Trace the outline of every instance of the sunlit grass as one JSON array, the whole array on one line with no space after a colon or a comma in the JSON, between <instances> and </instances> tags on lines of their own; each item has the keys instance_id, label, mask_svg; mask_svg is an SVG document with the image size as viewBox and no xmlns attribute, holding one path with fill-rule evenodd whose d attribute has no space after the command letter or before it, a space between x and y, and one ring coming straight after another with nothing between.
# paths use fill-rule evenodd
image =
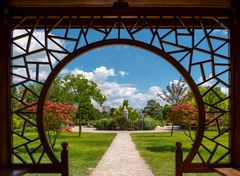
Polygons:
<instances>
[{"instance_id":1,"label":"sunlit grass","mask_svg":"<svg viewBox=\"0 0 240 176\"><path fill-rule=\"evenodd\" d=\"M68 151L69 149L70 172L70 176L85 176L89 175L93 168L95 168L97 164L100 160L110 145L116 134L110 133L105 134L101 133L82 133L82 137L80 138L78 137L78 133L62 133L57 141L56 147L55 148L55 152L56 156L60 156L60 153L62 149L61 147L61 143L64 142L68 142L69 144ZM61 175L59 174L48 174L44 173L46 174L26 174L29 176L38 176L36 175L43 176L50 176ZM15 142L20 144L22 140L18 138ZM30 132L29 136L34 136L37 134L31 133Z\"/></svg>"},{"instance_id":2,"label":"sunlit grass","mask_svg":"<svg viewBox=\"0 0 240 176\"><path fill-rule=\"evenodd\" d=\"M183 147L184 157L186 156L189 151L190 151L192 142L191 142L189 138L185 136L183 132L174 132L173 136L171 138L170 133L143 133L133 134L131 135L133 140L136 145L136 147L146 162L150 167L155 176L173 176L174 174L175 149L175 145L176 141L179 141L183 143ZM208 175L209 176L216 175L218 174L214 174L206 173L204 174L184 174L187 176L204 176ZM227 135L223 135L225 136L221 139L223 143L227 144ZM224 150L220 149L218 153L215 154L217 154L216 158L222 156L219 154L223 154ZM209 141L205 141L205 145L211 148L213 146L212 145ZM206 157L208 156L208 153L202 150L203 156ZM209 136L214 136L213 132L207 132L208 137Z\"/></svg>"}]
</instances>

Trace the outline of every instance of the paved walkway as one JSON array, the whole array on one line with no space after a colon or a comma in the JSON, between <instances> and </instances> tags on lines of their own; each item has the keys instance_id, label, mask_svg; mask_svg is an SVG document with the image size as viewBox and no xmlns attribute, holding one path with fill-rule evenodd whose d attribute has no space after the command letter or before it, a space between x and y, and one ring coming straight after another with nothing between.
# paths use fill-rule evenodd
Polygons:
<instances>
[{"instance_id":1,"label":"paved walkway","mask_svg":"<svg viewBox=\"0 0 240 176\"><path fill-rule=\"evenodd\" d=\"M167 126L161 127L162 126L157 126L155 130L144 130L130 131L130 133L154 133L163 132L167 132L171 131L172 126L171 128L171 126ZM118 131L102 130L96 130L96 128L90 128L83 126L82 128L82 132L86 132L101 133L116 133L121 132L123 131ZM73 133L74 132L78 132L79 128L80 127L76 126L72 128ZM179 130L179 126L174 126L174 130L177 131L175 130Z\"/></svg>"},{"instance_id":2,"label":"paved walkway","mask_svg":"<svg viewBox=\"0 0 240 176\"><path fill-rule=\"evenodd\" d=\"M92 173L91 176L153 176L152 172L151 171L148 167L145 162L142 158L139 153L136 149L134 144L131 139L130 132L118 132L117 135L99 163Z\"/></svg>"}]
</instances>

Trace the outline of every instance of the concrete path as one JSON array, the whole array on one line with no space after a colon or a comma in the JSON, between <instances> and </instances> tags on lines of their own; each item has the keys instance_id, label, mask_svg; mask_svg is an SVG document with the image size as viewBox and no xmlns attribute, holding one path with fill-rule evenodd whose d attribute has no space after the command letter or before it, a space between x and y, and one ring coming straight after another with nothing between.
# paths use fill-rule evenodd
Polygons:
<instances>
[{"instance_id":1,"label":"concrete path","mask_svg":"<svg viewBox=\"0 0 240 176\"><path fill-rule=\"evenodd\" d=\"M172 127L170 126L166 126L160 127L162 126L157 126L156 129L152 130L143 130L131 131L128 132L132 133L151 133L166 132L170 132ZM118 131L102 130L96 130L96 128L91 128L83 126L82 128L82 132L86 132L101 133L117 133L122 131ZM79 128L80 127L76 126L72 128L73 133L74 132L78 132ZM174 126L174 131L179 130L179 126Z\"/></svg>"},{"instance_id":2,"label":"concrete path","mask_svg":"<svg viewBox=\"0 0 240 176\"><path fill-rule=\"evenodd\" d=\"M152 172L151 171L148 166L142 158L139 153L136 149L134 144L131 139L130 133L128 132L118 132L117 135L113 141L111 145L97 166L93 171L91 175L92 176L153 176Z\"/></svg>"}]
</instances>

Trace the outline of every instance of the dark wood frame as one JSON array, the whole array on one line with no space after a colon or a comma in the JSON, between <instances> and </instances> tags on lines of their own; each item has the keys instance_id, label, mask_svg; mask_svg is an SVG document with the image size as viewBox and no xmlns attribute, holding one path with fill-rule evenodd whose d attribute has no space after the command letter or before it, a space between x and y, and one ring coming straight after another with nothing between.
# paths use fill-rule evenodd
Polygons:
<instances>
[{"instance_id":1,"label":"dark wood frame","mask_svg":"<svg viewBox=\"0 0 240 176\"><path fill-rule=\"evenodd\" d=\"M240 151L238 150L240 147L240 120L239 116L240 110L238 107L240 103L240 94L238 90L240 83L239 75L240 71L240 52L237 48L240 44L240 38L238 34L240 27L239 3L234 4L232 8L218 8L170 7L138 7L140 8L128 7L75 7L9 7L7 1L3 1L1 5L0 38L0 81L2 85L0 88L0 107L1 121L0 126L1 132L0 141L2 141L2 145L0 147L0 169L13 167L18 168L25 168L29 169L29 172L59 172L64 175L68 175L67 145L63 144L62 162L58 161L49 147L46 139L41 139L45 148L49 148L46 151L52 159L53 164L37 165L24 165L12 164L11 143L12 145L11 128L11 122L10 118L11 110L11 95L10 90L11 77L10 73L11 43L11 26L12 24L10 18L19 22L19 16L66 16L83 15L90 16L94 15L103 16L119 16L123 15L134 16L144 15L153 16L173 15L184 16L189 16L189 23L191 23L191 16L217 16L226 22L226 25L230 28L231 38L230 42L231 44L231 97L231 145L231 163L221 165L203 164L199 165L190 163L194 157L191 153L188 159L183 162L181 152L181 148L180 144L177 145L176 170L176 176L179 176L186 172L216 172L212 169L215 167L240 167ZM41 117L46 93L51 82L60 70L66 63L65 62L54 71L45 85L44 91L41 94L40 105L38 111L38 124L42 124ZM131 41L119 40L101 44L96 44L96 46L88 46L91 48L111 44L131 44ZM200 132L199 139L195 141L195 146L199 146L203 133ZM163 23L167 29L172 24L166 19ZM75 53L64 61L68 62L80 53ZM39 134L44 137L43 125L41 125L39 129ZM200 127L201 129L204 125L204 121L199 121ZM194 146L192 153L196 153L198 148ZM195 96L200 97L201 95L195 90ZM148 47L141 43L139 47L146 48ZM160 51L153 48L152 51L156 53ZM199 101L199 108L203 109L202 105ZM195 89L193 84L189 81L191 87ZM207 27L211 28L211 23L208 24ZM138 45L135 41L131 45ZM155 24L154 17L151 23ZM101 25L101 20L100 18L98 25ZM201 24L199 23L196 27L201 27ZM111 26L112 22L110 19L109 23ZM50 25L54 25L55 22L50 23ZM88 49L81 48L83 51ZM67 26L67 23L62 25ZM183 70L179 70L183 73Z\"/></svg>"}]
</instances>

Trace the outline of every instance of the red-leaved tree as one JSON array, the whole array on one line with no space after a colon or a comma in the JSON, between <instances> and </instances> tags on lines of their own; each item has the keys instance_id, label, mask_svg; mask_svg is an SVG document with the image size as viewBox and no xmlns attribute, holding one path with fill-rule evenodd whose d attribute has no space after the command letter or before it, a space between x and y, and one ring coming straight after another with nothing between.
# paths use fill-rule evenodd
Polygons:
<instances>
[{"instance_id":1,"label":"red-leaved tree","mask_svg":"<svg viewBox=\"0 0 240 176\"><path fill-rule=\"evenodd\" d=\"M196 127L198 122L198 111L195 106L192 105L188 103L177 103L172 105L167 113L167 118L175 124L180 126L184 128L183 129L188 131L188 135L192 140L191 133L191 129ZM185 130L184 132L186 132Z\"/></svg>"},{"instance_id":2,"label":"red-leaved tree","mask_svg":"<svg viewBox=\"0 0 240 176\"><path fill-rule=\"evenodd\" d=\"M55 146L57 137L59 136L60 132L65 131L71 131L71 127L68 125L74 124L74 121L72 120L73 116L70 114L76 112L76 108L72 105L65 103L60 102L46 101L44 107L44 114L43 112L44 118L44 124L45 130L48 136L50 144L51 144L52 148ZM36 106L34 106L30 108L27 110L34 112L36 111Z\"/></svg>"}]
</instances>

